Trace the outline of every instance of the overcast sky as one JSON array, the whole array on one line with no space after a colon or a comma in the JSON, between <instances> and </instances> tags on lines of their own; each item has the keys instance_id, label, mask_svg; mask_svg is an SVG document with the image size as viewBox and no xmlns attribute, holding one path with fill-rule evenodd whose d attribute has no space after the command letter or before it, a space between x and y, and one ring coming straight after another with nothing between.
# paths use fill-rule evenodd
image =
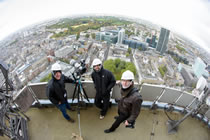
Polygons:
<instances>
[{"instance_id":1,"label":"overcast sky","mask_svg":"<svg viewBox=\"0 0 210 140\"><path fill-rule=\"evenodd\" d=\"M138 18L150 21L155 24L161 25L173 31L180 33L185 36L193 40L204 48L210 52L210 0L0 0L0 40L19 29L38 22L54 18L61 17L76 15L81 14L92 14L121 15L131 17Z\"/></svg>"}]
</instances>

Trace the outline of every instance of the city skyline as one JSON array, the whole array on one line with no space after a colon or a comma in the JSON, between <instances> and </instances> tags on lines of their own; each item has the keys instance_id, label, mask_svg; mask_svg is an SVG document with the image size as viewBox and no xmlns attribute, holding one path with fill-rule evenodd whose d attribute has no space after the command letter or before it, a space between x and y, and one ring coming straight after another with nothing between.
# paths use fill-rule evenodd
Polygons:
<instances>
[{"instance_id":1,"label":"city skyline","mask_svg":"<svg viewBox=\"0 0 210 140\"><path fill-rule=\"evenodd\" d=\"M17 30L36 23L54 18L69 16L79 15L84 14L99 14L116 15L120 15L132 17L150 21L156 24L161 25L166 28L170 30L181 34L192 40L210 52L210 48L209 46L210 42L208 38L210 35L210 18L209 20L210 11L208 10L210 6L210 2L206 0L180 1L171 1L169 2L165 0L157 1L152 1L154 0L135 2L137 1L128 1L131 3L135 3L131 9L125 4L114 1L110 2L106 1L98 3L97 1L86 2L76 1L55 1L51 2L41 1L32 1L34 0L27 1L23 0L19 1L13 0L2 0L0 3L0 15L1 19L0 27L1 31L0 36L0 40L9 35ZM117 3L118 8L114 7Z\"/></svg>"}]
</instances>

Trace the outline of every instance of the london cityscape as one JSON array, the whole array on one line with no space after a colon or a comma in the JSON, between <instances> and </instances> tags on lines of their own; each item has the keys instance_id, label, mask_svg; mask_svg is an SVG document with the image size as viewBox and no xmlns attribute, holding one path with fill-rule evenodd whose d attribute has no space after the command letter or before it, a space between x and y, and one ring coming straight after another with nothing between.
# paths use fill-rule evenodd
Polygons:
<instances>
[{"instance_id":1,"label":"london cityscape","mask_svg":"<svg viewBox=\"0 0 210 140\"><path fill-rule=\"evenodd\" d=\"M210 140L210 63L209 31L210 0L180 0L174 1L158 0L138 1L133 0L127 1L83 1L79 0L75 1L57 0L50 1L32 0L0 0L0 15L1 19L0 26L0 96L0 140L62 140L129 140L183 140L187 139L194 140L200 139L205 140Z\"/></svg>"}]
</instances>

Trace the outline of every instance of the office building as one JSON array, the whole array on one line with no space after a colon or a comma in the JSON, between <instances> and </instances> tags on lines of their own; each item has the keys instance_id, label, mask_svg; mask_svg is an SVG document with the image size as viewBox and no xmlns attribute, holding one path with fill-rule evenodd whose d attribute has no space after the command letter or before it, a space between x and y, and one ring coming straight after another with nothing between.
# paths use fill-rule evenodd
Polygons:
<instances>
[{"instance_id":1,"label":"office building","mask_svg":"<svg viewBox=\"0 0 210 140\"><path fill-rule=\"evenodd\" d=\"M120 44L122 44L125 37L125 31L126 30L122 29L118 32L118 39L117 43Z\"/></svg>"},{"instance_id":2,"label":"office building","mask_svg":"<svg viewBox=\"0 0 210 140\"><path fill-rule=\"evenodd\" d=\"M197 78L201 78L199 77L204 76L208 77L209 75L208 71L206 69L207 65L205 64L201 58L197 57L193 66L193 71Z\"/></svg>"},{"instance_id":3,"label":"office building","mask_svg":"<svg viewBox=\"0 0 210 140\"><path fill-rule=\"evenodd\" d=\"M156 48L157 43L156 40L156 36L154 35L153 34L152 38L147 38L146 42L148 43L150 47L155 48Z\"/></svg>"},{"instance_id":4,"label":"office building","mask_svg":"<svg viewBox=\"0 0 210 140\"><path fill-rule=\"evenodd\" d=\"M184 84L187 86L191 87L192 85L196 83L196 80L191 73L184 68L181 69L181 74L184 80Z\"/></svg>"},{"instance_id":5,"label":"office building","mask_svg":"<svg viewBox=\"0 0 210 140\"><path fill-rule=\"evenodd\" d=\"M141 42L139 41L126 39L123 41L123 44L125 44L132 48L136 49L137 48L138 49L139 48L143 51L144 51L148 48L147 47L146 43Z\"/></svg>"},{"instance_id":6,"label":"office building","mask_svg":"<svg viewBox=\"0 0 210 140\"><path fill-rule=\"evenodd\" d=\"M170 31L164 28L161 28L161 30L158 42L156 49L156 51L160 52L161 55L163 55L167 49L167 46L169 38Z\"/></svg>"},{"instance_id":7,"label":"office building","mask_svg":"<svg viewBox=\"0 0 210 140\"><path fill-rule=\"evenodd\" d=\"M106 42L111 43L116 44L117 42L118 36L118 32L112 31L104 31L106 32L101 32L96 34L96 40L104 41L108 41Z\"/></svg>"}]
</instances>

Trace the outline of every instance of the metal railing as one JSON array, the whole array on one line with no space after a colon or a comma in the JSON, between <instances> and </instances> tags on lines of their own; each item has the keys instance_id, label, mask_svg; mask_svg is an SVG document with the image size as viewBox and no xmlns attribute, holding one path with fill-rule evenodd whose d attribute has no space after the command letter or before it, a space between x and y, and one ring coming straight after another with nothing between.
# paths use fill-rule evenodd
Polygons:
<instances>
[{"instance_id":1,"label":"metal railing","mask_svg":"<svg viewBox=\"0 0 210 140\"><path fill-rule=\"evenodd\" d=\"M196 100L197 102L196 97L191 94L182 91L177 89L167 87L162 85L158 85L144 84L140 86L136 84L134 85L140 88L140 94L142 95L143 101L143 106L146 105L150 107L151 108L155 107L172 108L172 111L177 110L183 112L188 112L193 109L195 108ZM47 96L46 95L46 90L47 82L42 82L44 83L37 83L29 84L20 91L14 99L16 103L22 110L22 111L26 112L35 101L38 102L41 100L48 100ZM94 99L96 92L92 81L83 81L83 88L84 88L89 99ZM200 112L198 112L197 116L198 116L206 123L210 126L210 108L208 105L204 105ZM116 84L113 89L111 98L114 99L119 99L121 96L120 91L120 87ZM74 88L75 84L68 84L70 83L66 84L67 95L69 99L72 99L73 95Z\"/></svg>"}]
</instances>

